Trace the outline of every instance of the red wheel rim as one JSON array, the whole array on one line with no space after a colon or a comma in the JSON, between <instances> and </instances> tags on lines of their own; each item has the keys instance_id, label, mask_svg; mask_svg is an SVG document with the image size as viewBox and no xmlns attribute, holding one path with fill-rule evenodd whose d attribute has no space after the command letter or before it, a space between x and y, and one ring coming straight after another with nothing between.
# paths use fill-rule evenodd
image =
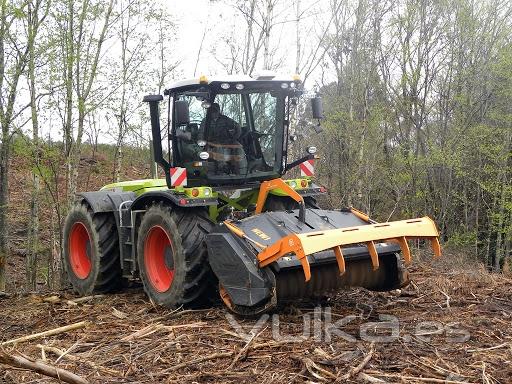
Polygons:
<instances>
[{"instance_id":1,"label":"red wheel rim","mask_svg":"<svg viewBox=\"0 0 512 384\"><path fill-rule=\"evenodd\" d=\"M161 226L155 225L149 231L145 241L144 250L144 261L148 278L153 287L159 292L166 292L171 286L174 275L172 242L166 231Z\"/></svg>"},{"instance_id":2,"label":"red wheel rim","mask_svg":"<svg viewBox=\"0 0 512 384\"><path fill-rule=\"evenodd\" d=\"M87 229L83 223L79 222L73 224L69 237L69 248L70 262L73 273L80 279L85 279L90 274L92 267L90 255L91 249L91 239Z\"/></svg>"}]
</instances>

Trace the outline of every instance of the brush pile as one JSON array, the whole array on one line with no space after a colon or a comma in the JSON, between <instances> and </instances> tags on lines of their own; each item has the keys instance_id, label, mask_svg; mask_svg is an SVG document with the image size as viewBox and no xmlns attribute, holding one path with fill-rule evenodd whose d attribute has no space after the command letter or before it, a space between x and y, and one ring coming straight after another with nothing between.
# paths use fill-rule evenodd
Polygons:
<instances>
[{"instance_id":1,"label":"brush pile","mask_svg":"<svg viewBox=\"0 0 512 384\"><path fill-rule=\"evenodd\" d=\"M57 382L84 383L172 383L176 382L269 383L309 382L428 383L509 383L512 379L512 279L489 273L477 265L445 266L424 262L416 264L412 272L412 284L402 290L383 293L370 292L362 289L347 290L325 300L321 306L285 307L277 314L249 320L233 317L219 304L211 308L191 310L154 308L139 287L120 294L79 298L68 292L42 296L20 296L0 297L0 383L48 383Z\"/></svg>"}]
</instances>

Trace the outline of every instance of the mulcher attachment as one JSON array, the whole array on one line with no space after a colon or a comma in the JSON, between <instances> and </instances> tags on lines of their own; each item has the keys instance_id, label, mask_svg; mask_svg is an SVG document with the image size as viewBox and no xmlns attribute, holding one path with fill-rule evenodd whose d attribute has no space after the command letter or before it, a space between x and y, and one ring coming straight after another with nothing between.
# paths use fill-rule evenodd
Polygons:
<instances>
[{"instance_id":1,"label":"mulcher attachment","mask_svg":"<svg viewBox=\"0 0 512 384\"><path fill-rule=\"evenodd\" d=\"M405 264L411 263L411 255L407 241L411 239L424 239L431 242L435 257L441 254L436 226L429 217L383 223L375 223L362 213L352 208L339 211L303 208L299 210L263 213L238 221L226 221L216 227L207 237L210 264L219 281L222 299L233 311L245 315L252 315L274 307L279 303L323 296L328 292L347 286L360 286L373 290L389 290L398 288L408 283L407 274L398 255L400 250Z\"/></svg>"}]
</instances>

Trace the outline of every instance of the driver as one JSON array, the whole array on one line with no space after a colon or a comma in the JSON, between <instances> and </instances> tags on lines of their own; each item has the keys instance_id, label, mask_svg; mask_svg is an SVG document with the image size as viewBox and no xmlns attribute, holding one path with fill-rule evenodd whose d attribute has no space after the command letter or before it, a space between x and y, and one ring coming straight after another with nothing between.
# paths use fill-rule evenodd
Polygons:
<instances>
[{"instance_id":1,"label":"driver","mask_svg":"<svg viewBox=\"0 0 512 384\"><path fill-rule=\"evenodd\" d=\"M208 129L209 137L209 141L212 141L218 144L231 144L237 141L241 133L241 127L237 122L227 116L221 114L219 103L212 103L212 104L209 110L210 114L210 120ZM204 133L204 125L205 121L203 120L201 129Z\"/></svg>"},{"instance_id":2,"label":"driver","mask_svg":"<svg viewBox=\"0 0 512 384\"><path fill-rule=\"evenodd\" d=\"M243 147L238 140L241 134L241 127L237 122L227 116L221 114L219 103L212 103L209 110L209 119L204 119L201 125L200 132L205 132L205 125L207 120L209 123L207 130L208 136L208 145L211 158L217 162L217 172L228 173L233 173L237 174L244 173L247 164Z\"/></svg>"}]
</instances>

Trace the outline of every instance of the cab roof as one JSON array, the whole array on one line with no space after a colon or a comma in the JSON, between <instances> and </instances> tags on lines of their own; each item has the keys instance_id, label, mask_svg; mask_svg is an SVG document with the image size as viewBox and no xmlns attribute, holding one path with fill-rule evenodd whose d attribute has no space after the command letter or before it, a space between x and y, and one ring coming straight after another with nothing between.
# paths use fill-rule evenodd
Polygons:
<instances>
[{"instance_id":1,"label":"cab roof","mask_svg":"<svg viewBox=\"0 0 512 384\"><path fill-rule=\"evenodd\" d=\"M225 75L210 77L203 75L199 77L181 80L171 84L168 90L172 90L189 86L194 85L218 83L235 83L239 82L241 83L265 81L280 82L291 82L296 81L300 82L300 78L298 75L288 76L278 75L268 72L264 72L252 76L244 75Z\"/></svg>"}]
</instances>

